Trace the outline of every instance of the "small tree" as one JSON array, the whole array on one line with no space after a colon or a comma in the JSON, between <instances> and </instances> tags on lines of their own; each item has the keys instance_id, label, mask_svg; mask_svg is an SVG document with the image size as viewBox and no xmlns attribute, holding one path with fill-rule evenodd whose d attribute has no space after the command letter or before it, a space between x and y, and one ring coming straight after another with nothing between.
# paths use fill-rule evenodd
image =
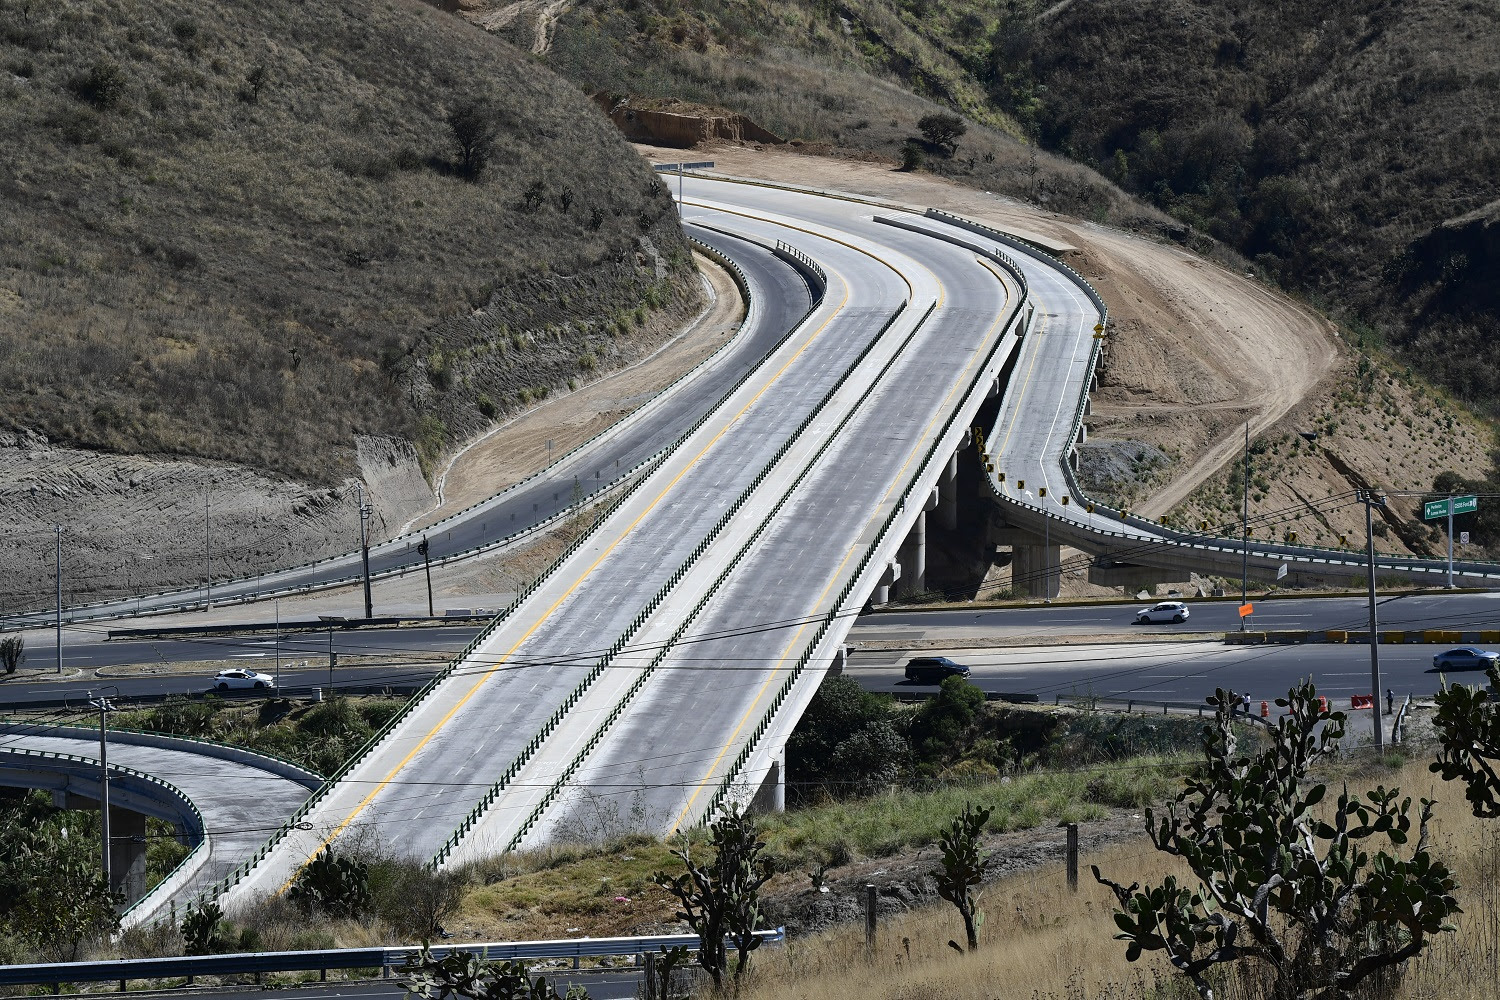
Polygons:
<instances>
[{"instance_id":1,"label":"small tree","mask_svg":"<svg viewBox=\"0 0 1500 1000\"><path fill-rule=\"evenodd\" d=\"M190 904L179 927L187 955L194 956L224 953L233 949L235 942L231 927L224 921L222 908L215 901L210 901L199 907Z\"/></svg>"},{"instance_id":2,"label":"small tree","mask_svg":"<svg viewBox=\"0 0 1500 1000\"><path fill-rule=\"evenodd\" d=\"M25 661L24 639L20 636L8 636L0 640L0 663L7 675L13 674Z\"/></svg>"},{"instance_id":3,"label":"small tree","mask_svg":"<svg viewBox=\"0 0 1500 1000\"><path fill-rule=\"evenodd\" d=\"M1488 668L1489 692L1476 686L1444 684L1436 699L1437 709L1434 719L1439 741L1439 754L1431 769L1447 780L1461 779L1466 787L1466 796L1475 817L1486 818L1500 816L1500 740L1500 703L1493 695L1500 690L1500 664L1493 664Z\"/></svg>"},{"instance_id":4,"label":"small tree","mask_svg":"<svg viewBox=\"0 0 1500 1000\"><path fill-rule=\"evenodd\" d=\"M938 841L943 855L939 866L934 872L939 896L953 904L963 920L968 951L976 951L978 946L977 932L983 921L983 912L978 909L978 897L974 891L982 882L987 858L980 850L981 837L992 812L989 808L976 809L966 801L962 814L954 819ZM949 946L962 952L957 943L950 940Z\"/></svg>"},{"instance_id":5,"label":"small tree","mask_svg":"<svg viewBox=\"0 0 1500 1000\"><path fill-rule=\"evenodd\" d=\"M1409 856L1369 848L1375 838L1384 838L1395 849L1407 844L1412 825L1409 798L1398 801L1399 790L1378 787L1365 798L1344 790L1333 807L1316 814L1326 786L1308 781L1310 769L1335 751L1345 727L1345 715L1319 709L1314 685L1304 682L1275 703L1286 710L1259 753L1240 754L1233 726L1233 701L1223 689L1210 699L1217 711L1204 736L1205 767L1168 806L1165 817L1146 810L1146 830L1158 850L1181 858L1201 884L1192 890L1170 875L1157 887L1121 886L1093 870L1096 879L1113 891L1121 907L1114 916L1132 962L1148 951L1161 951L1207 1000L1214 996L1208 973L1217 965L1252 958L1271 974L1276 999L1345 997L1369 977L1419 954L1433 934L1453 929L1445 919L1460 910L1451 892L1457 885L1445 865L1427 854L1427 834L1434 803L1423 799L1418 819L1419 837Z\"/></svg>"},{"instance_id":6,"label":"small tree","mask_svg":"<svg viewBox=\"0 0 1500 1000\"><path fill-rule=\"evenodd\" d=\"M920 118L917 124L924 138L928 143L946 150L950 156L956 151L957 140L966 134L967 126L963 119L949 112L935 112Z\"/></svg>"},{"instance_id":7,"label":"small tree","mask_svg":"<svg viewBox=\"0 0 1500 1000\"><path fill-rule=\"evenodd\" d=\"M924 162L925 157L921 146L914 140L909 140L902 146L902 160L900 169L905 172L910 172L920 169Z\"/></svg>"},{"instance_id":8,"label":"small tree","mask_svg":"<svg viewBox=\"0 0 1500 1000\"><path fill-rule=\"evenodd\" d=\"M754 934L760 917L758 891L772 875L771 866L759 855L766 845L757 839L754 820L735 809L729 811L710 826L710 847L716 852L713 860L702 864L693 859L691 845L684 839L681 849L670 852L681 860L687 871L674 877L665 871L654 874L653 882L675 895L682 908L677 914L699 937L698 963L721 989L728 964L726 937L732 941L738 952L732 976L737 984L748 967L750 954L761 942Z\"/></svg>"},{"instance_id":9,"label":"small tree","mask_svg":"<svg viewBox=\"0 0 1500 1000\"><path fill-rule=\"evenodd\" d=\"M370 890L367 866L358 860L338 854L327 847L311 860L297 876L287 897L309 911L316 910L335 918L358 918L370 909L372 899Z\"/></svg>"},{"instance_id":10,"label":"small tree","mask_svg":"<svg viewBox=\"0 0 1500 1000\"><path fill-rule=\"evenodd\" d=\"M447 121L459 154L458 173L470 180L478 180L493 152L498 129L496 111L487 99L472 97L460 101L448 112Z\"/></svg>"},{"instance_id":11,"label":"small tree","mask_svg":"<svg viewBox=\"0 0 1500 1000\"><path fill-rule=\"evenodd\" d=\"M29 871L25 889L11 909L10 922L54 961L77 961L82 942L91 937L111 933L119 928L118 908L123 904L123 896L112 892L91 858L70 854L55 854L49 857L39 854L27 860Z\"/></svg>"},{"instance_id":12,"label":"small tree","mask_svg":"<svg viewBox=\"0 0 1500 1000\"><path fill-rule=\"evenodd\" d=\"M401 986L411 995L427 1000L445 1000L451 996L471 1000L558 1000L559 996L553 985L543 977L530 980L524 962L496 962L485 960L468 951L453 951L441 960L435 958L424 941L420 953L410 957L402 968ZM575 985L566 995L567 1000L588 1000L588 993Z\"/></svg>"}]
</instances>

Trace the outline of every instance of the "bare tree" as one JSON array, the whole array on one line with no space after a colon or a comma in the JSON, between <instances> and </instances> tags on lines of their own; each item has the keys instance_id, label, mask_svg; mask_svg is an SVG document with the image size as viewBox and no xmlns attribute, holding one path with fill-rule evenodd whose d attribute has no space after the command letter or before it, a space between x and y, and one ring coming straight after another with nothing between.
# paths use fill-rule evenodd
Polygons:
<instances>
[{"instance_id":1,"label":"bare tree","mask_svg":"<svg viewBox=\"0 0 1500 1000\"><path fill-rule=\"evenodd\" d=\"M7 675L12 674L25 662L25 656L24 639L20 636L8 636L0 640L0 663Z\"/></svg>"}]
</instances>

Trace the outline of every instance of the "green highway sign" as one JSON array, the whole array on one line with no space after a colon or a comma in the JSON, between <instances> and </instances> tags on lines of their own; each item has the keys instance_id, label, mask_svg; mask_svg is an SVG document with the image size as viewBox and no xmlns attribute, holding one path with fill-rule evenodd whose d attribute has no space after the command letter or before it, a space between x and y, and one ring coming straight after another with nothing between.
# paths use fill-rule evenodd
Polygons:
<instances>
[{"instance_id":1,"label":"green highway sign","mask_svg":"<svg viewBox=\"0 0 1500 1000\"><path fill-rule=\"evenodd\" d=\"M1451 513L1448 505L1452 504L1451 514L1456 515L1477 511L1477 496L1472 495L1425 502L1424 507L1424 519L1429 520L1445 518Z\"/></svg>"}]
</instances>

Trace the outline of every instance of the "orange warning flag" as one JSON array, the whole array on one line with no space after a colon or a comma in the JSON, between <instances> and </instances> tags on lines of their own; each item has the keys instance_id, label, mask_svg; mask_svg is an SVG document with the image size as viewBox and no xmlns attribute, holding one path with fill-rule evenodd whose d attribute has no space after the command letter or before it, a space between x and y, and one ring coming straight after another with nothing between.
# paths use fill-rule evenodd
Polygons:
<instances>
[{"instance_id":1,"label":"orange warning flag","mask_svg":"<svg viewBox=\"0 0 1500 1000\"><path fill-rule=\"evenodd\" d=\"M1239 606L1239 616L1242 618L1249 616L1253 613L1253 604L1248 602Z\"/></svg>"}]
</instances>

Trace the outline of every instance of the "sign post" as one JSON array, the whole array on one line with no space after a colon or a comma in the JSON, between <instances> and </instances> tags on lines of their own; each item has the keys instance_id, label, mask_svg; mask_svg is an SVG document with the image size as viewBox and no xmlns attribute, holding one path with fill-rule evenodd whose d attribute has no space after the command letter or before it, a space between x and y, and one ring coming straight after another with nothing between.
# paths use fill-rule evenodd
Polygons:
<instances>
[{"instance_id":1,"label":"sign post","mask_svg":"<svg viewBox=\"0 0 1500 1000\"><path fill-rule=\"evenodd\" d=\"M1424 520L1447 519L1447 589L1454 589L1453 574L1453 552L1454 534L1453 517L1457 514L1470 513L1477 510L1477 495L1459 496L1424 502Z\"/></svg>"}]
</instances>

